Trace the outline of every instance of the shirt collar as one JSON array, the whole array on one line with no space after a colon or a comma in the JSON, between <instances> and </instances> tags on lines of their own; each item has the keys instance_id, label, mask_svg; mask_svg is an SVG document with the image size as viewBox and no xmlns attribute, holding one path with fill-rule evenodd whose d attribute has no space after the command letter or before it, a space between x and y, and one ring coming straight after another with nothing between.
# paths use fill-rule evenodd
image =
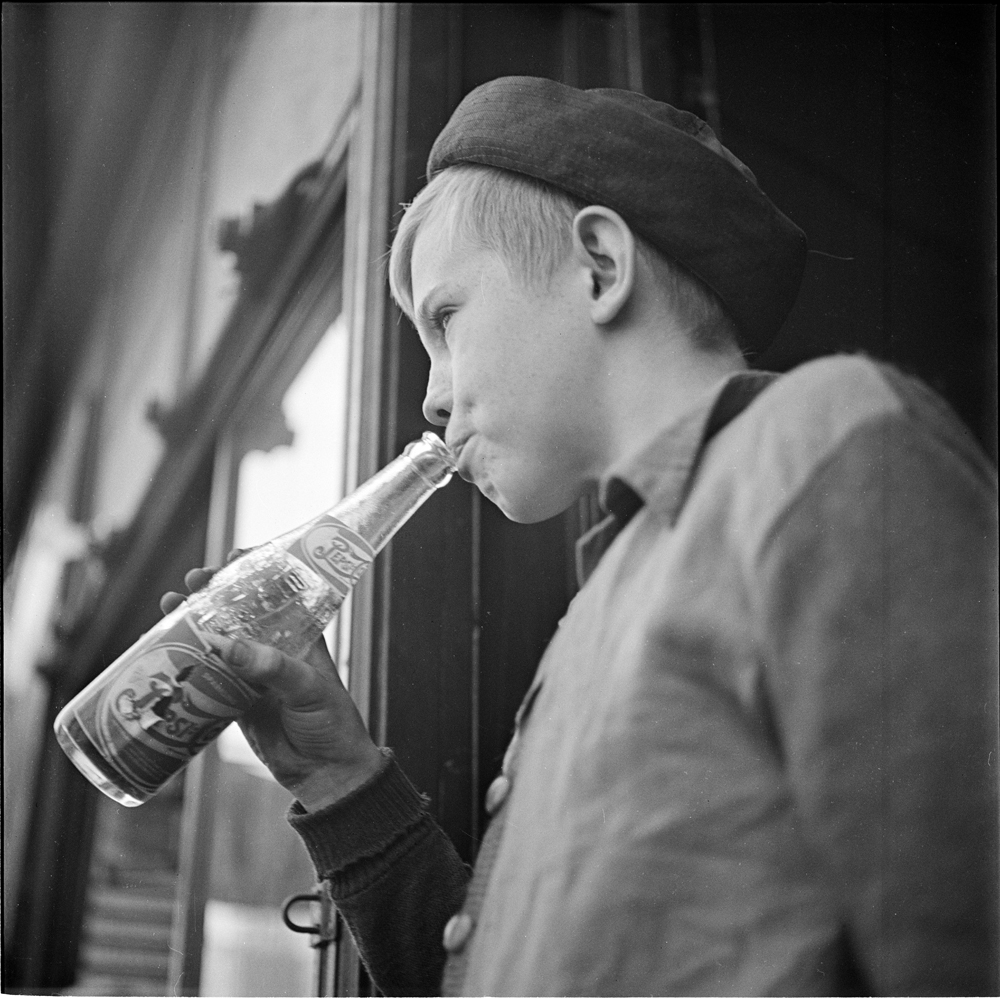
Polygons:
<instances>
[{"instance_id":1,"label":"shirt collar","mask_svg":"<svg viewBox=\"0 0 1000 999\"><path fill-rule=\"evenodd\" d=\"M610 514L577 542L577 572L581 587L619 531L643 505L648 505L665 514L671 525L675 524L689 493L705 450L714 435L746 408L778 376L770 372L742 371L728 376L683 414L663 427L648 444L612 467L599 483L600 505Z\"/></svg>"}]
</instances>

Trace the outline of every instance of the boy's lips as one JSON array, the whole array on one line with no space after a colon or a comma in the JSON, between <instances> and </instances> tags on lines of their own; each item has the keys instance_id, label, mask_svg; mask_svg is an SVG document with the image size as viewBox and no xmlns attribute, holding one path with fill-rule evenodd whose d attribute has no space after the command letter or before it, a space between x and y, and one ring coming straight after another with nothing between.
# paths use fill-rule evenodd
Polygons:
<instances>
[{"instance_id":1,"label":"boy's lips","mask_svg":"<svg viewBox=\"0 0 1000 999\"><path fill-rule=\"evenodd\" d=\"M473 478L468 468L463 461L465 448L471 438L471 435L449 445L453 455L457 472L462 479L468 482L472 482Z\"/></svg>"}]
</instances>

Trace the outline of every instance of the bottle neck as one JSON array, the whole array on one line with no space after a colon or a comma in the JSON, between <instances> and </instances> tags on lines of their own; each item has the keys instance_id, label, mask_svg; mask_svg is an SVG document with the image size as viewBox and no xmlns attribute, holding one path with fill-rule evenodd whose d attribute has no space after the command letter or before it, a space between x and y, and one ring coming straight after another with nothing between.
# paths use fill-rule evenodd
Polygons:
<instances>
[{"instance_id":1,"label":"bottle neck","mask_svg":"<svg viewBox=\"0 0 1000 999\"><path fill-rule=\"evenodd\" d=\"M455 469L453 457L440 438L427 432L421 439L408 445L404 452L333 508L330 513L363 536L377 553L430 496L435 490L449 483Z\"/></svg>"},{"instance_id":2,"label":"bottle neck","mask_svg":"<svg viewBox=\"0 0 1000 999\"><path fill-rule=\"evenodd\" d=\"M449 483L455 469L453 457L441 438L426 432L421 439L408 445L404 452L329 510L306 524L275 539L273 543L286 549L323 521L338 521L360 535L376 554L410 518L436 489Z\"/></svg>"}]
</instances>

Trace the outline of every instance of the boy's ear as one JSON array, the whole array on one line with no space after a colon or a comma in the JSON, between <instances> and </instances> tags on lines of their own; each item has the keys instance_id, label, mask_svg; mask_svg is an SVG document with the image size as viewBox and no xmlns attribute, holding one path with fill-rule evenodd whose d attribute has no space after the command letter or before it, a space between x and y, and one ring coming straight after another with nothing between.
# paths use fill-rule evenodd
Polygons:
<instances>
[{"instance_id":1,"label":"boy's ear","mask_svg":"<svg viewBox=\"0 0 1000 999\"><path fill-rule=\"evenodd\" d=\"M591 318L598 325L608 324L618 317L631 296L635 280L636 264L636 252L635 239L628 224L612 209L596 205L580 209L573 222L574 257L578 265L586 270L589 284Z\"/></svg>"}]
</instances>

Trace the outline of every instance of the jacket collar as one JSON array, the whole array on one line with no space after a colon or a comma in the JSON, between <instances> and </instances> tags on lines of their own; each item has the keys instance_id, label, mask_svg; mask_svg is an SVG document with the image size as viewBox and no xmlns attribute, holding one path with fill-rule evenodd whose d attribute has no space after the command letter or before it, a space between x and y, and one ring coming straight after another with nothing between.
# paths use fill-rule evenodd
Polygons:
<instances>
[{"instance_id":1,"label":"jacket collar","mask_svg":"<svg viewBox=\"0 0 1000 999\"><path fill-rule=\"evenodd\" d=\"M645 505L660 512L674 525L691 490L705 450L716 433L737 416L778 376L770 372L742 371L728 376L681 416L663 427L646 446L612 467L599 483L599 500L608 516L578 540L576 554L579 585L583 585L621 528Z\"/></svg>"}]
</instances>

